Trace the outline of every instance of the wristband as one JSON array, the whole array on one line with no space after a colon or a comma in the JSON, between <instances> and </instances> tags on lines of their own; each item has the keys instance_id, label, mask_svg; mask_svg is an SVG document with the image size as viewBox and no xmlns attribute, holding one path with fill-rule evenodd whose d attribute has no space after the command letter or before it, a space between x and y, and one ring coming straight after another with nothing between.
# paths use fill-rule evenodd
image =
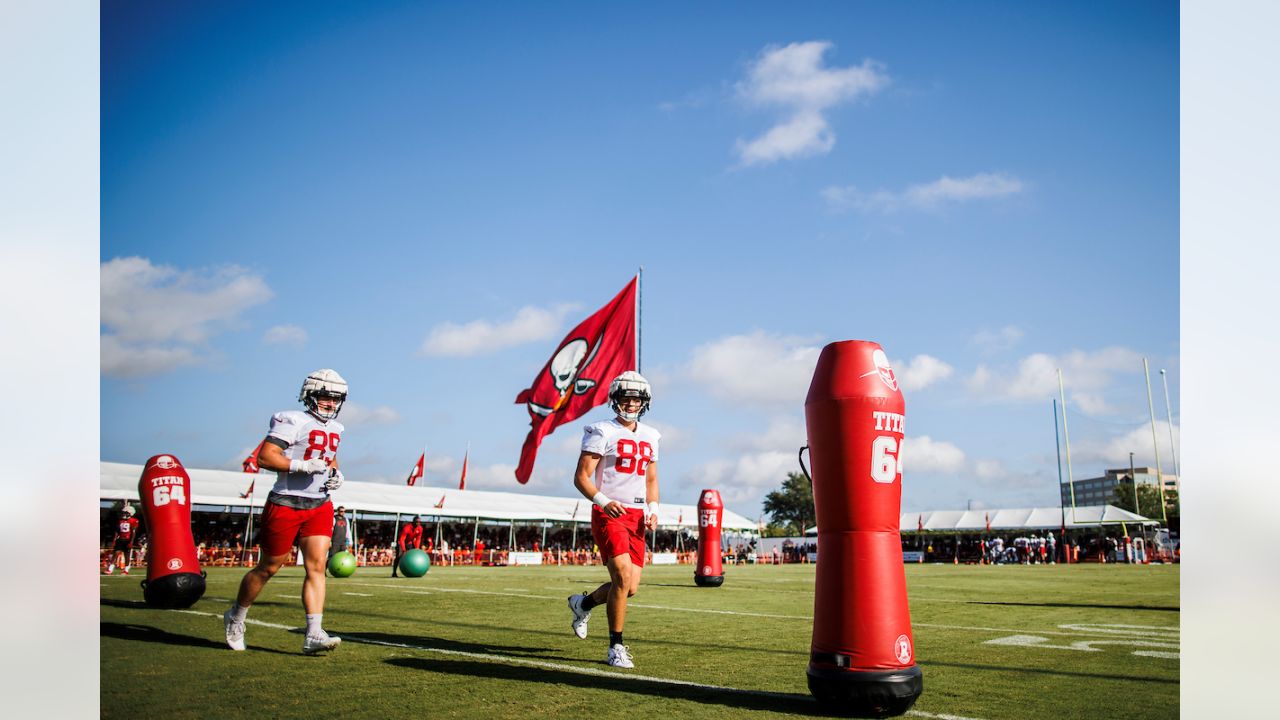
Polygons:
<instances>
[{"instance_id":1,"label":"wristband","mask_svg":"<svg viewBox=\"0 0 1280 720\"><path fill-rule=\"evenodd\" d=\"M596 493L592 498L592 502L601 508L605 508L612 500L609 498L601 491Z\"/></svg>"},{"instance_id":2,"label":"wristband","mask_svg":"<svg viewBox=\"0 0 1280 720\"><path fill-rule=\"evenodd\" d=\"M659 509L659 502L655 501L647 503L648 513L652 515L658 515Z\"/></svg>"}]
</instances>

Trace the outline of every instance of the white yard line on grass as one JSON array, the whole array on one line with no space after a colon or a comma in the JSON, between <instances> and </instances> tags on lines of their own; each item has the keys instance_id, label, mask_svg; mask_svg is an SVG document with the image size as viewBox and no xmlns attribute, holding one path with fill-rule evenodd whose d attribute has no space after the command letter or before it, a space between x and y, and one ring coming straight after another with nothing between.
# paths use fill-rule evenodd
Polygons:
<instances>
[{"instance_id":1,"label":"white yard line on grass","mask_svg":"<svg viewBox=\"0 0 1280 720\"><path fill-rule=\"evenodd\" d=\"M398 648L423 652L556 670L585 675L682 686L735 694L781 698L796 698L791 694L758 691L706 684L683 680L618 672L554 662L511 656L455 650L405 643L348 637L342 639L347 642ZM944 714L935 714L911 709L908 715L936 720L983 720L978 718ZM246 618L246 624L297 632L302 629L291 626ZM179 612L220 619L222 615L194 610L180 610Z\"/></svg>"},{"instance_id":2,"label":"white yard line on grass","mask_svg":"<svg viewBox=\"0 0 1280 720\"><path fill-rule=\"evenodd\" d=\"M922 623L913 623L913 627L925 627L983 632L1018 633L1026 633L1031 632L1048 635L1083 636L1123 633L1125 631L1088 629L1084 626L1065 626L1069 628L1078 627L1080 629L1068 632L1052 630L1003 628ZM414 594L449 593L457 593L541 599L562 601L561 596L547 596L530 594L526 591L518 592L503 592L456 588L441 588L433 585L431 591L418 591L391 584L351 583L362 586L394 589ZM687 608L628 602L629 607L682 612L811 621L810 615L791 615L697 608ZM1159 632L1162 629L1148 626L1126 626L1135 628L1142 627ZM1155 634L1135 631L1132 634ZM1176 628L1169 629L1176 632Z\"/></svg>"}]
</instances>

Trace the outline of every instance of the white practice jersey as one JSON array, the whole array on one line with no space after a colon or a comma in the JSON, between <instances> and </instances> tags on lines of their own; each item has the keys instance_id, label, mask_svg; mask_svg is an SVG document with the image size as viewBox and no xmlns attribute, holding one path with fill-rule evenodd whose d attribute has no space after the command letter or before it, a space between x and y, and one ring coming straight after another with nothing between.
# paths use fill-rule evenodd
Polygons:
<instances>
[{"instance_id":1,"label":"white practice jersey","mask_svg":"<svg viewBox=\"0 0 1280 720\"><path fill-rule=\"evenodd\" d=\"M593 480L599 490L611 499L615 500L628 507L643 508L646 502L646 481L648 465L658 461L660 433L652 427L637 422L635 431L629 430L615 419L591 424L585 427L581 450L603 456L596 467Z\"/></svg>"},{"instance_id":2,"label":"white practice jersey","mask_svg":"<svg viewBox=\"0 0 1280 720\"><path fill-rule=\"evenodd\" d=\"M326 422L318 421L310 412L298 411L282 411L272 417L268 438L278 440L285 444L284 453L289 460L306 460L316 458L333 461L336 457L344 426L336 420ZM272 489L273 493L311 498L323 498L328 494L322 487L327 478L326 472L312 474L285 472L277 472L277 479Z\"/></svg>"}]
</instances>

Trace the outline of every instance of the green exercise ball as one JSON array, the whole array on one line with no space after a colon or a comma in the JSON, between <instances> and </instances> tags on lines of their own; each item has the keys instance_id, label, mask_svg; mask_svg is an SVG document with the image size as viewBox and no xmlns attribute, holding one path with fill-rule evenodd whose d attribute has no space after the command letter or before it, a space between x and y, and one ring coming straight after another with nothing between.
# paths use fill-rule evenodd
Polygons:
<instances>
[{"instance_id":1,"label":"green exercise ball","mask_svg":"<svg viewBox=\"0 0 1280 720\"><path fill-rule=\"evenodd\" d=\"M334 554L329 560L328 565L328 571L332 576L342 578L350 577L356 571L357 563L355 556L351 553L346 551L342 551Z\"/></svg>"},{"instance_id":2,"label":"green exercise ball","mask_svg":"<svg viewBox=\"0 0 1280 720\"><path fill-rule=\"evenodd\" d=\"M420 549L413 549L403 554L399 562L399 571L408 577L420 577L426 574L430 568L430 557L426 552Z\"/></svg>"}]
</instances>

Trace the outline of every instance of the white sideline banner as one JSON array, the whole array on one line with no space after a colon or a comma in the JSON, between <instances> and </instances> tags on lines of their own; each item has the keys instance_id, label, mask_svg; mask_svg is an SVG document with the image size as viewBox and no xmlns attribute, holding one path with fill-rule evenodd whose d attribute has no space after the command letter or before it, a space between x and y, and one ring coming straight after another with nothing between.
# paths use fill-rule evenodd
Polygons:
<instances>
[{"instance_id":1,"label":"white sideline banner","mask_svg":"<svg viewBox=\"0 0 1280 720\"><path fill-rule=\"evenodd\" d=\"M676 553L670 552L663 552L661 553L653 553L652 558L652 565L677 565L677 557Z\"/></svg>"},{"instance_id":2,"label":"white sideline banner","mask_svg":"<svg viewBox=\"0 0 1280 720\"><path fill-rule=\"evenodd\" d=\"M510 552L508 556L508 565L539 565L543 564L543 555L539 552Z\"/></svg>"}]
</instances>

